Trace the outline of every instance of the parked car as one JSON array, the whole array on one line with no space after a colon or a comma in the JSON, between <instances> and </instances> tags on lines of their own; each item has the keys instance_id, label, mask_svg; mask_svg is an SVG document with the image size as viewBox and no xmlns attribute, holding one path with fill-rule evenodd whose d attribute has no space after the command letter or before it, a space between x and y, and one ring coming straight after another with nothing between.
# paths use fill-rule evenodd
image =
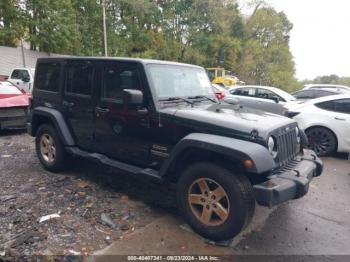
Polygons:
<instances>
[{"instance_id":1,"label":"parked car","mask_svg":"<svg viewBox=\"0 0 350 262\"><path fill-rule=\"evenodd\" d=\"M312 89L316 88L317 89L323 89L323 88L327 89L344 90L350 91L350 87L343 85L324 84L309 84L304 86L303 90Z\"/></svg>"},{"instance_id":2,"label":"parked car","mask_svg":"<svg viewBox=\"0 0 350 262\"><path fill-rule=\"evenodd\" d=\"M17 68L13 69L8 79L8 81L12 83L21 89L22 89L28 93L31 93L32 91L33 83L34 79L35 69L31 68Z\"/></svg>"},{"instance_id":3,"label":"parked car","mask_svg":"<svg viewBox=\"0 0 350 262\"><path fill-rule=\"evenodd\" d=\"M230 90L230 94L241 97L248 97L252 99L254 99L258 101L265 101L279 103L284 104L288 102L294 101L297 99L290 94L278 88L273 87L263 86L245 85L247 86L240 86L236 88Z\"/></svg>"},{"instance_id":4,"label":"parked car","mask_svg":"<svg viewBox=\"0 0 350 262\"><path fill-rule=\"evenodd\" d=\"M324 156L329 155L335 152L350 152L350 94L341 94L314 99L299 105L291 105L288 107L290 116L294 118L298 123L300 128L304 129L309 141L309 147L313 150L320 156Z\"/></svg>"},{"instance_id":5,"label":"parked car","mask_svg":"<svg viewBox=\"0 0 350 262\"><path fill-rule=\"evenodd\" d=\"M341 94L346 93L350 93L350 90L341 89L323 88L310 88L312 89L300 90L293 93L292 94L296 99L300 101L304 101L317 98L333 95Z\"/></svg>"},{"instance_id":6,"label":"parked car","mask_svg":"<svg viewBox=\"0 0 350 262\"><path fill-rule=\"evenodd\" d=\"M4 129L25 128L27 123L28 115L28 111L30 95L26 94L25 92L21 91L15 86L9 82L0 82L0 130Z\"/></svg>"},{"instance_id":7,"label":"parked car","mask_svg":"<svg viewBox=\"0 0 350 262\"><path fill-rule=\"evenodd\" d=\"M230 90L224 87L214 84L213 85L214 91L216 95L220 102L221 101L231 104L238 104L241 106L259 110L266 112L280 115L287 116L288 111L287 110L283 105L279 103L275 103L274 101L263 99L258 99L247 97L243 97L232 95L230 94Z\"/></svg>"},{"instance_id":8,"label":"parked car","mask_svg":"<svg viewBox=\"0 0 350 262\"><path fill-rule=\"evenodd\" d=\"M154 60L119 58L40 58L37 62L30 124L27 131L35 138L37 156L46 170L57 171L66 168L69 155L81 156L139 177L151 179L161 184L168 183L175 184L179 210L195 231L207 238L215 240L226 240L235 236L248 224L253 215L256 202L264 206L273 206L291 199L299 198L307 193L311 179L322 174L322 163L313 151L305 149L295 120L234 105L218 103L204 68L192 65Z\"/></svg>"}]
</instances>

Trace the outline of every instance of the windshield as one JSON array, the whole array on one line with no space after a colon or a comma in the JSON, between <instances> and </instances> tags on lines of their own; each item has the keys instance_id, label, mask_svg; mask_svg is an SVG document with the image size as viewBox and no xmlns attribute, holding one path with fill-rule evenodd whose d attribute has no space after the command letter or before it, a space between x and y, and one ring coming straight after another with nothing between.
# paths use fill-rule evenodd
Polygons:
<instances>
[{"instance_id":1,"label":"windshield","mask_svg":"<svg viewBox=\"0 0 350 262\"><path fill-rule=\"evenodd\" d=\"M157 65L153 64L148 66L152 81L158 98L181 97L204 96L215 98L215 96L209 80L205 70L204 69L184 66L172 65Z\"/></svg>"}]
</instances>

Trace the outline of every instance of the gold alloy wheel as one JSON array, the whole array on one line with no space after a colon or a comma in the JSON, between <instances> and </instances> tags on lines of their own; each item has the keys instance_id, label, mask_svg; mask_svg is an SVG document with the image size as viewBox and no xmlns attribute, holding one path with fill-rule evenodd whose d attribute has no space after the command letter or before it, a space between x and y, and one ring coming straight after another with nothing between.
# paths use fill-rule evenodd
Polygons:
<instances>
[{"instance_id":1,"label":"gold alloy wheel","mask_svg":"<svg viewBox=\"0 0 350 262\"><path fill-rule=\"evenodd\" d=\"M230 209L230 205L228 197L226 192L222 186L213 180L208 178L199 178L192 183L189 189L188 194L188 201L192 211L196 218L204 224L210 226L217 226L223 224L227 219L229 215Z\"/></svg>"},{"instance_id":2,"label":"gold alloy wheel","mask_svg":"<svg viewBox=\"0 0 350 262\"><path fill-rule=\"evenodd\" d=\"M43 158L47 163L51 163L55 161L56 153L56 149L54 141L52 137L48 134L44 134L41 136L40 143L40 152Z\"/></svg>"}]
</instances>

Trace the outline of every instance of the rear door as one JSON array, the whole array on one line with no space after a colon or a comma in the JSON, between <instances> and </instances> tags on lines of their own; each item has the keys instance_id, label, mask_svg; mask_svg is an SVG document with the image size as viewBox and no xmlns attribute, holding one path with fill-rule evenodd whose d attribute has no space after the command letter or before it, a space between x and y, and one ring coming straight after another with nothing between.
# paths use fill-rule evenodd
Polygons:
<instances>
[{"instance_id":1,"label":"rear door","mask_svg":"<svg viewBox=\"0 0 350 262\"><path fill-rule=\"evenodd\" d=\"M350 99L336 99L338 100L329 101L317 104L315 105L320 108L329 111L323 115L327 115L328 123L336 133L340 135L339 139L343 140L346 144L346 148L350 148ZM339 150L343 150L340 148L344 145L339 144Z\"/></svg>"},{"instance_id":2,"label":"rear door","mask_svg":"<svg viewBox=\"0 0 350 262\"><path fill-rule=\"evenodd\" d=\"M68 61L65 67L65 78L64 93L62 103L67 120L76 142L79 147L86 150L92 150L93 146L94 108L95 107L93 95L94 85L94 74L95 70L94 65L91 61L83 60L68 60Z\"/></svg>"}]
</instances>

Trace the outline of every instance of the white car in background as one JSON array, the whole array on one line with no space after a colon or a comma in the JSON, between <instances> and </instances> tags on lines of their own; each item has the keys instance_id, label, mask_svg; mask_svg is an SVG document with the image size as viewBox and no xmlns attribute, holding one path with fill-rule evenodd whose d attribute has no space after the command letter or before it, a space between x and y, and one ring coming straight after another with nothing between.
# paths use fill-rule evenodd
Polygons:
<instances>
[{"instance_id":1,"label":"white car in background","mask_svg":"<svg viewBox=\"0 0 350 262\"><path fill-rule=\"evenodd\" d=\"M8 79L7 80L16 86L20 89L23 90L28 93L31 93L32 91L34 79L35 69L33 68L16 68L14 69L13 69Z\"/></svg>"},{"instance_id":2,"label":"white car in background","mask_svg":"<svg viewBox=\"0 0 350 262\"><path fill-rule=\"evenodd\" d=\"M329 155L335 152L350 152L350 94L342 94L340 95L334 95L310 100L301 104L291 104L286 107L289 111L289 116L294 118L297 121L300 128L305 131L309 141L309 147L315 151L320 156L324 156Z\"/></svg>"},{"instance_id":3,"label":"white car in background","mask_svg":"<svg viewBox=\"0 0 350 262\"><path fill-rule=\"evenodd\" d=\"M262 86L254 85L246 85L244 86L239 86L230 90L231 95L237 96L242 98L246 97L251 99L255 99L257 101L264 101L277 103L286 104L292 101L294 101L297 99L295 97L285 91L275 87Z\"/></svg>"},{"instance_id":4,"label":"white car in background","mask_svg":"<svg viewBox=\"0 0 350 262\"><path fill-rule=\"evenodd\" d=\"M350 93L350 90L343 89L327 88L312 88L308 89L304 89L297 91L291 94L299 101L305 101L322 97L347 93Z\"/></svg>"},{"instance_id":5,"label":"white car in background","mask_svg":"<svg viewBox=\"0 0 350 262\"><path fill-rule=\"evenodd\" d=\"M343 85L326 84L309 84L304 86L303 90L311 89L315 88L320 89L330 89L341 90L345 90L350 91L350 87Z\"/></svg>"}]
</instances>

